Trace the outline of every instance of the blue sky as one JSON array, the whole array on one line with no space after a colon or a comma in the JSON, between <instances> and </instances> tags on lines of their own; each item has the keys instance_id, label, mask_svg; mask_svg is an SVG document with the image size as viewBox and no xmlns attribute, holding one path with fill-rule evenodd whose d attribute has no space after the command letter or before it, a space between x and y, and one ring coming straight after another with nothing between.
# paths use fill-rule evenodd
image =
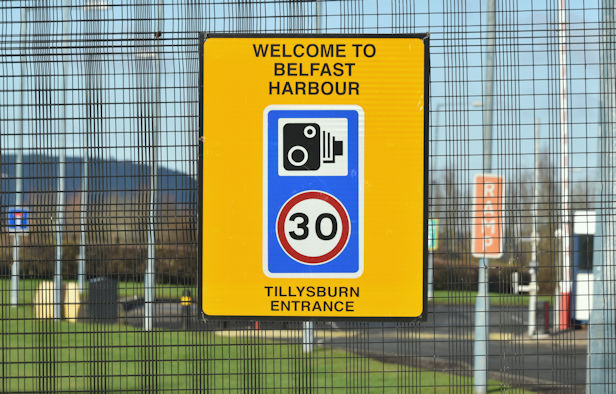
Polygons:
<instances>
[{"instance_id":1,"label":"blue sky","mask_svg":"<svg viewBox=\"0 0 616 394\"><path fill-rule=\"evenodd\" d=\"M20 124L17 111L20 70L19 60L20 50L21 6L29 5L27 29L29 37L56 37L56 46L29 51L25 69L24 148L54 155L58 153L62 103L66 102L66 156L81 156L86 131L99 148L91 151L91 155L103 158L149 161L148 140L142 130L151 130L152 123L141 123L139 113L150 114L155 93L152 60L147 47L135 48L135 29L155 31L157 11L154 0L136 8L114 0L104 7L86 7L87 1L74 2L71 8L70 41L66 101L61 92L62 77L61 52L63 1L49 2L51 6L43 9L35 2L6 2L0 12L2 20L2 35L9 38L2 51L5 57L1 65L0 145L5 153L11 153ZM441 112L432 114L432 148L439 156L434 163L437 170L449 166L462 170L468 182L481 166L481 138L482 108L471 104L483 100L485 66L486 2L427 1L335 1L323 2L322 28L328 33L431 33L431 108ZM533 166L534 118L541 120L541 149L549 152L558 165L559 141L558 105L557 0L538 3L527 0L510 2L498 8L494 129L495 170L510 175ZM238 31L299 32L314 29L314 3L271 2L255 5L239 5L229 2L195 6L179 5L175 3L164 6L164 52L162 65L160 165L195 175L196 166L197 62L196 47L187 46L189 35L177 31ZM584 1L584 9L570 1L567 15L569 31L568 76L572 167L590 167L570 172L573 179L596 179L599 95L598 2ZM95 121L86 121L86 63L96 75L88 79L95 85ZM96 48L87 64L84 44ZM141 78L134 78L139 69L151 74ZM133 17L144 18L138 25L132 21ZM292 11L299 17L287 18ZM37 53L50 56L32 56Z\"/></svg>"}]
</instances>

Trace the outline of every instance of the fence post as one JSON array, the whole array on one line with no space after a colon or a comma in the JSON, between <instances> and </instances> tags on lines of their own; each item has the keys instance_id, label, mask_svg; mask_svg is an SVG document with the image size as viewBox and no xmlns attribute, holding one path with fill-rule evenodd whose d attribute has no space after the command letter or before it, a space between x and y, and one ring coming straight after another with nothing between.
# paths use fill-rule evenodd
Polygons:
<instances>
[{"instance_id":1,"label":"fence post","mask_svg":"<svg viewBox=\"0 0 616 394\"><path fill-rule=\"evenodd\" d=\"M432 140L434 148L431 154L432 164L431 162L430 170L433 175L436 170L436 165L438 158L438 138L437 138L441 125L441 118L440 114L444 107L444 103L437 104L435 109L436 115L436 121L434 125L435 129L435 138ZM433 299L434 293L434 250L429 250L428 254L427 295L428 300ZM429 200L430 204L429 220L434 220L437 216L434 211L435 199L436 194L435 191L435 183L434 176L430 176L430 186L429 190L430 194ZM438 238L438 227L434 233L434 238Z\"/></svg>"},{"instance_id":2,"label":"fence post","mask_svg":"<svg viewBox=\"0 0 616 394\"><path fill-rule=\"evenodd\" d=\"M594 243L593 265L593 294L588 337L586 393L605 393L612 392L616 384L616 356L613 350L616 345L616 299L614 295L616 291L616 232L613 222L616 209L613 197L616 191L616 172L614 168L616 164L616 88L616 44L613 37L616 33L616 14L614 9L616 5L614 0L603 0L600 25L600 123L600 143L599 152L601 173L600 177L601 195L596 235Z\"/></svg>"},{"instance_id":3,"label":"fence post","mask_svg":"<svg viewBox=\"0 0 616 394\"><path fill-rule=\"evenodd\" d=\"M81 293L85 292L86 266L86 227L88 204L88 184L89 138L88 134L89 130L86 130L84 138L86 140L84 145L83 160L81 179L80 204L80 237L78 259L78 286ZM90 86L86 90L86 101L87 105L91 105L90 92ZM85 78L92 78L89 75Z\"/></svg>"},{"instance_id":4,"label":"fence post","mask_svg":"<svg viewBox=\"0 0 616 394\"><path fill-rule=\"evenodd\" d=\"M314 348L314 325L312 321L303 321L303 333L302 348L304 353L311 353Z\"/></svg>"},{"instance_id":5,"label":"fence post","mask_svg":"<svg viewBox=\"0 0 616 394\"><path fill-rule=\"evenodd\" d=\"M26 57L25 55L26 47L25 48L27 21L26 23L27 13L27 7L22 7L21 35L21 52L20 67L21 71L20 76L20 93L19 91L20 102L18 110L18 118L19 131L17 135L16 147L15 188L15 207L20 208L22 203L23 161L23 122L24 124L23 112L24 100L23 100ZM13 263L11 267L10 305L14 307L18 305L19 295L20 259L20 233L16 230L13 236Z\"/></svg>"},{"instance_id":6,"label":"fence post","mask_svg":"<svg viewBox=\"0 0 616 394\"><path fill-rule=\"evenodd\" d=\"M540 123L539 117L535 119L534 149L534 163L535 167L534 171L533 200L532 217L533 215L532 230L532 240L531 259L529 263L529 270L531 278L530 282L529 291L528 329L528 335L531 336L537 334L537 327L536 316L538 287L537 276L539 266L537 256L539 240L537 226L537 209L539 193L539 145Z\"/></svg>"},{"instance_id":7,"label":"fence post","mask_svg":"<svg viewBox=\"0 0 616 394\"><path fill-rule=\"evenodd\" d=\"M314 333L314 329L313 322L309 321L304 321L303 324L302 336L303 338L303 351L306 353L311 353L313 350ZM315 12L316 18L315 29L317 34L321 32L321 18L322 8L321 1L317 0L315 3Z\"/></svg>"},{"instance_id":8,"label":"fence post","mask_svg":"<svg viewBox=\"0 0 616 394\"><path fill-rule=\"evenodd\" d=\"M566 7L565 0L559 0L558 11L558 19L559 67L560 129L561 135L560 139L561 151L560 157L561 163L560 169L561 203L560 232L562 245L560 282L558 282L559 320L558 326L560 330L570 329L571 323L571 279L570 256L569 221L569 166L568 147L569 143L568 134L568 123L567 115L568 107L567 74L566 27Z\"/></svg>"},{"instance_id":9,"label":"fence post","mask_svg":"<svg viewBox=\"0 0 616 394\"><path fill-rule=\"evenodd\" d=\"M153 124L151 154L150 181L150 197L149 218L147 236L147 266L145 276L145 300L144 323L144 330L148 331L153 329L153 324L155 293L155 252L156 238L155 234L156 220L156 214L158 190L158 135L160 127L160 120L161 64L163 53L161 49L162 41L161 37L157 35L156 42L157 47L155 63L155 75L156 103L153 109ZM158 34L162 34L163 30L163 0L158 0Z\"/></svg>"},{"instance_id":10,"label":"fence post","mask_svg":"<svg viewBox=\"0 0 616 394\"><path fill-rule=\"evenodd\" d=\"M56 235L56 251L54 281L54 319L59 321L62 317L62 252L65 196L65 168L66 154L65 150L66 146L66 89L67 69L68 57L67 59L70 10L70 0L65 0L63 27L64 55L65 56L62 67L63 104L61 108L61 129L59 135L59 145L60 149L58 163L57 215L54 228Z\"/></svg>"}]
</instances>

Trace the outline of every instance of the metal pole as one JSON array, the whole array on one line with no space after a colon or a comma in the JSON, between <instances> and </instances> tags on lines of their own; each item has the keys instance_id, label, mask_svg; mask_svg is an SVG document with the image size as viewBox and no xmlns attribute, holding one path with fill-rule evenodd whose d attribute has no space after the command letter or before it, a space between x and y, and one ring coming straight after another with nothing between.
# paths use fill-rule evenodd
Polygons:
<instances>
[{"instance_id":1,"label":"metal pole","mask_svg":"<svg viewBox=\"0 0 616 394\"><path fill-rule=\"evenodd\" d=\"M65 57L63 63L63 75L62 79L63 95L63 104L61 108L61 124L59 138L59 159L57 201L57 214L55 230L56 234L56 256L54 278L54 319L59 321L62 317L62 252L64 214L65 194L65 162L66 132L66 97L67 59L70 10L70 0L65 0L63 30L64 35Z\"/></svg>"},{"instance_id":2,"label":"metal pole","mask_svg":"<svg viewBox=\"0 0 616 394\"><path fill-rule=\"evenodd\" d=\"M559 58L560 70L559 74L560 116L561 146L561 228L560 234L562 238L562 256L561 260L562 264L561 276L559 286L560 293L559 298L560 303L559 307L560 311L559 328L563 330L570 328L571 282L570 278L569 227L569 177L568 173L569 169L568 156L568 116L567 112L568 108L567 96L566 39L566 5L565 0L560 0L558 16L559 22Z\"/></svg>"},{"instance_id":3,"label":"metal pole","mask_svg":"<svg viewBox=\"0 0 616 394\"><path fill-rule=\"evenodd\" d=\"M434 286L433 282L434 272L433 252L431 249L428 253L428 276L427 280L428 284L427 294L428 300L432 299L434 294L433 290ZM441 111L444 106L443 102L436 105L436 114L437 120L435 123L436 128L435 135L438 135L440 124L440 115ZM438 144L438 140L439 139L435 138L437 141L434 145L434 152L432 155L432 172L434 172L436 167L435 163L438 157L437 156ZM430 198L433 199L435 194L434 191L434 177L431 177L430 192ZM431 212L430 218L434 220L434 214L435 213ZM433 234L437 237L439 234Z\"/></svg>"},{"instance_id":4,"label":"metal pole","mask_svg":"<svg viewBox=\"0 0 616 394\"><path fill-rule=\"evenodd\" d=\"M532 247L531 260L529 263L529 271L531 276L529 290L529 298L528 335L531 336L537 334L536 323L537 291L538 291L537 280L537 270L538 266L537 255L538 242L537 221L537 208L539 176L538 156L539 148L540 120L537 117L535 124L535 144L534 161L535 165L534 174L533 218L532 231Z\"/></svg>"},{"instance_id":5,"label":"metal pole","mask_svg":"<svg viewBox=\"0 0 616 394\"><path fill-rule=\"evenodd\" d=\"M588 334L588 340L586 393L612 393L616 387L616 354L613 350L616 345L616 275L616 231L612 222L616 214L616 205L613 197L616 193L616 47L613 38L616 34L616 0L602 0L602 14L600 38L600 73L601 77L600 92L600 145L599 151L601 174L600 178L601 192L601 203L597 223L597 230L594 241L593 268L594 284L592 304Z\"/></svg>"},{"instance_id":6,"label":"metal pole","mask_svg":"<svg viewBox=\"0 0 616 394\"><path fill-rule=\"evenodd\" d=\"M488 346L489 330L488 324L489 320L489 313L488 282L488 259L482 257L479 261L478 293L476 298L475 315L474 359L474 387L475 393L487 393Z\"/></svg>"},{"instance_id":7,"label":"metal pole","mask_svg":"<svg viewBox=\"0 0 616 394\"><path fill-rule=\"evenodd\" d=\"M18 209L22 206L23 158L23 108L24 102L23 98L24 92L25 64L26 64L25 53L25 41L27 25L26 19L27 15L27 9L25 6L22 10L21 35L21 57L20 66L21 68L19 97L20 101L18 109L18 131L16 139L16 147L15 192L15 205ZM10 305L14 307L18 306L19 294L20 260L20 233L16 230L13 235L13 245L12 249L13 255L13 263L11 267Z\"/></svg>"},{"instance_id":8,"label":"metal pole","mask_svg":"<svg viewBox=\"0 0 616 394\"><path fill-rule=\"evenodd\" d=\"M147 266L145 276L145 301L144 330L149 331L153 329L153 324L155 293L155 228L158 181L158 134L160 127L160 114L161 66L161 59L162 55L161 46L162 42L160 36L157 36L157 47L155 65L155 76L156 80L155 89L155 98L156 102L153 109L153 120L150 177L150 196L149 219L147 237ZM162 34L163 28L163 0L159 0L158 5L158 32Z\"/></svg>"},{"instance_id":9,"label":"metal pole","mask_svg":"<svg viewBox=\"0 0 616 394\"><path fill-rule=\"evenodd\" d=\"M83 151L83 164L81 178L80 214L80 238L78 262L78 286L81 293L85 292L86 248L86 227L88 203L88 184L89 138L89 131L87 129L84 137L85 141ZM90 100L90 87L88 86L86 90L86 105L91 105ZM86 76L86 78L91 78L90 76Z\"/></svg>"},{"instance_id":10,"label":"metal pole","mask_svg":"<svg viewBox=\"0 0 616 394\"><path fill-rule=\"evenodd\" d=\"M313 326L313 322L309 321L304 321L302 325L303 327L303 351L306 353L311 353L313 350L314 335ZM315 15L316 19L315 28L317 34L321 32L321 19L322 13L321 2L320 0L316 0L315 5Z\"/></svg>"},{"instance_id":11,"label":"metal pole","mask_svg":"<svg viewBox=\"0 0 616 394\"><path fill-rule=\"evenodd\" d=\"M78 287L81 294L85 291L86 251L86 227L88 203L88 177L89 155L89 135L90 131L86 126L86 131L84 135L83 160L81 179L80 206L80 236L78 260ZM86 106L91 107L91 83L86 83ZM90 80L91 77L87 71L86 75L86 79ZM86 124L90 124L89 119L86 119Z\"/></svg>"},{"instance_id":12,"label":"metal pole","mask_svg":"<svg viewBox=\"0 0 616 394\"><path fill-rule=\"evenodd\" d=\"M92 131L86 126L86 131L84 134L84 145L82 149L83 160L81 177L80 198L80 236L78 258L78 272L77 276L78 280L78 287L81 294L85 291L86 268L86 227L88 203L88 177L89 155L89 136ZM92 54L86 54L86 88L85 92L86 98L86 125L90 124L91 94L92 85L91 82ZM86 3L83 8L84 13L91 12L95 12L96 8L92 7L89 3ZM88 23L94 23L93 20Z\"/></svg>"},{"instance_id":13,"label":"metal pole","mask_svg":"<svg viewBox=\"0 0 616 394\"><path fill-rule=\"evenodd\" d=\"M429 250L428 255L428 265L427 284L428 282L427 296L428 300L432 300L434 295L433 290L433 265L434 267L433 258L433 252Z\"/></svg>"},{"instance_id":14,"label":"metal pole","mask_svg":"<svg viewBox=\"0 0 616 394\"><path fill-rule=\"evenodd\" d=\"M315 10L316 18L315 29L317 33L321 33L322 29L321 23L322 11L322 7L321 0L316 0L315 3Z\"/></svg>"},{"instance_id":15,"label":"metal pole","mask_svg":"<svg viewBox=\"0 0 616 394\"><path fill-rule=\"evenodd\" d=\"M89 184L88 177L89 155L89 136L95 130L89 130L86 126L86 133L84 134L83 161L81 178L80 217L80 238L78 260L78 286L81 293L85 292L86 268L86 229L88 205L88 188ZM95 53L86 54L86 101L88 119L86 119L86 124L89 125L92 105L91 93L92 89L92 70L93 58L99 54ZM94 2L88 1L82 7L84 13L92 13L93 16L89 22L97 24L94 31L98 33L99 12L108 9L109 5L103 1Z\"/></svg>"},{"instance_id":16,"label":"metal pole","mask_svg":"<svg viewBox=\"0 0 616 394\"><path fill-rule=\"evenodd\" d=\"M13 245L12 249L13 253L13 263L11 266L11 280L10 301L10 305L14 307L18 305L19 286L20 266L20 248L20 236L19 232L15 231L13 235Z\"/></svg>"},{"instance_id":17,"label":"metal pole","mask_svg":"<svg viewBox=\"0 0 616 394\"><path fill-rule=\"evenodd\" d=\"M480 258L479 263L478 293L476 299L475 316L474 359L474 393L487 393L487 387L489 320L489 296L488 292L489 262L488 258ZM491 156L492 134L494 62L495 42L495 0L489 0L487 14L488 35L486 49L485 99L483 101L484 108L483 115L483 173L491 171L492 167Z\"/></svg>"},{"instance_id":18,"label":"metal pole","mask_svg":"<svg viewBox=\"0 0 616 394\"><path fill-rule=\"evenodd\" d=\"M314 323L311 321L304 321L303 324L303 329L302 348L304 353L311 353L314 349Z\"/></svg>"}]
</instances>

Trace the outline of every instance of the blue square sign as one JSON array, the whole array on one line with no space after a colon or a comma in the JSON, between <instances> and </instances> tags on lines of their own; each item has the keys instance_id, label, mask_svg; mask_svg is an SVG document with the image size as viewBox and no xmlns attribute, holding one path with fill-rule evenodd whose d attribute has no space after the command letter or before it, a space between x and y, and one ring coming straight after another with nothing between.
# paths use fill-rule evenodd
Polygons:
<instances>
[{"instance_id":1,"label":"blue square sign","mask_svg":"<svg viewBox=\"0 0 616 394\"><path fill-rule=\"evenodd\" d=\"M264 110L263 152L263 271L269 278L358 278L363 271L364 115L361 107L353 105L271 105Z\"/></svg>"},{"instance_id":2,"label":"blue square sign","mask_svg":"<svg viewBox=\"0 0 616 394\"><path fill-rule=\"evenodd\" d=\"M17 207L13 207L8 209L8 230L11 232L27 232L29 229L29 211L25 208Z\"/></svg>"}]
</instances>

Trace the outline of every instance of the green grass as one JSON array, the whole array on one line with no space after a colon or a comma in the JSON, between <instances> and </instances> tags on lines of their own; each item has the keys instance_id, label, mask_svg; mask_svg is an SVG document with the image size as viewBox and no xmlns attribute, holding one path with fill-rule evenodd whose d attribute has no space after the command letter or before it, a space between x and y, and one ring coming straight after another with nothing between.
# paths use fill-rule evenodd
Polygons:
<instances>
[{"instance_id":1,"label":"green grass","mask_svg":"<svg viewBox=\"0 0 616 394\"><path fill-rule=\"evenodd\" d=\"M0 331L1 367L0 392L96 391L165 390L176 391L208 388L228 392L254 391L265 392L295 392L302 389L312 392L342 392L358 390L364 392L399 392L401 387L413 387L422 392L448 392L453 388L472 389L471 378L376 361L337 349L319 347L310 355L303 355L301 345L264 340L255 337L255 331L240 331L236 338L224 338L208 332L174 332L164 331L146 332L127 326L61 322L34 319L32 307L22 305L16 308L8 306L9 280L0 280ZM21 286L24 304L31 302L38 281L23 281ZM143 287L133 282L118 286L127 296L140 292ZM513 390L496 381L490 381L490 391ZM161 286L171 296L182 292L177 286Z\"/></svg>"},{"instance_id":2,"label":"green grass","mask_svg":"<svg viewBox=\"0 0 616 394\"><path fill-rule=\"evenodd\" d=\"M434 290L434 302L438 304L474 304L477 292L473 291ZM197 299L197 290L196 286L187 286L179 284L156 284L156 298L179 299L185 289L189 289L194 299ZM500 293L489 293L491 305L500 306L510 305L511 306L521 306L528 305L529 299L529 295L502 294ZM118 297L123 298L131 297L135 296L139 297L145 295L145 285L141 282L118 282ZM23 279L20 282L20 298L19 302L27 305L31 304L37 287L41 280ZM6 296L8 300L9 280L0 280L0 288L7 292ZM546 295L539 295L538 302L551 301L552 296ZM87 295L88 285L86 281L86 297Z\"/></svg>"},{"instance_id":3,"label":"green grass","mask_svg":"<svg viewBox=\"0 0 616 394\"><path fill-rule=\"evenodd\" d=\"M477 293L476 291L464 291L442 290L434 290L434 302L438 304L463 304L461 305L475 304ZM526 306L529 302L529 296L527 295L506 294L496 293L489 293L490 300L490 304L496 306ZM538 295L538 304L547 301L551 302L552 296L546 295Z\"/></svg>"}]
</instances>

